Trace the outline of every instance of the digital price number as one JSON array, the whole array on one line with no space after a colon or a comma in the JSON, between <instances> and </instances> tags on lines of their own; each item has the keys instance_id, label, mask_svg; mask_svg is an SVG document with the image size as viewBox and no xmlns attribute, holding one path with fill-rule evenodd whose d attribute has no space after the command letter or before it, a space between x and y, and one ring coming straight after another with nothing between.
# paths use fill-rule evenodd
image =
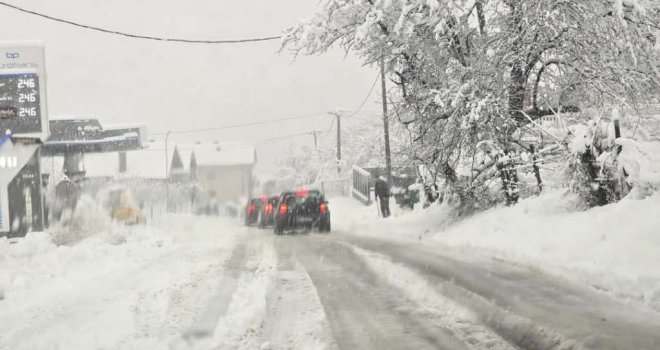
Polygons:
<instances>
[{"instance_id":1,"label":"digital price number","mask_svg":"<svg viewBox=\"0 0 660 350\"><path fill-rule=\"evenodd\" d=\"M0 118L11 123L15 132L28 132L39 129L41 123L40 112L39 79L37 74L31 73L23 73L21 74L8 74L0 75Z\"/></svg>"}]
</instances>

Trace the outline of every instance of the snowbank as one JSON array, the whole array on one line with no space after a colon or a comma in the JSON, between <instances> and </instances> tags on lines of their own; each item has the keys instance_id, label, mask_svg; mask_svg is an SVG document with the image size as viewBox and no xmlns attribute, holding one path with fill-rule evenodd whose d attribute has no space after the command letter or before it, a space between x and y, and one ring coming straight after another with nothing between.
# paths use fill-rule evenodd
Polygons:
<instances>
[{"instance_id":1,"label":"snowbank","mask_svg":"<svg viewBox=\"0 0 660 350\"><path fill-rule=\"evenodd\" d=\"M556 273L573 280L581 281L625 299L635 299L660 310L660 227L660 195L656 194L644 200L625 200L619 203L582 212L574 212L565 199L556 192L523 201L519 205L508 208L499 208L477 215L435 235L434 241L470 252L478 250L505 260L535 265L542 269Z\"/></svg>"},{"instance_id":2,"label":"snowbank","mask_svg":"<svg viewBox=\"0 0 660 350\"><path fill-rule=\"evenodd\" d=\"M546 192L541 196L523 200L517 206L496 208L473 216L453 224L447 207L436 206L406 214L401 213L385 220L378 218L375 207L362 207L351 199L333 200L333 225L341 231L349 233L374 235L391 239L408 239L423 240L429 244L437 244L441 250L449 247L461 254L493 257L514 263L535 267L571 280L585 283L625 300L634 300L660 310L660 217L660 194L656 193L643 200L626 199L618 203L585 211L575 211L570 200L563 197L560 191Z\"/></svg>"},{"instance_id":3,"label":"snowbank","mask_svg":"<svg viewBox=\"0 0 660 350\"><path fill-rule=\"evenodd\" d=\"M366 207L354 199L346 198L331 198L330 205L333 229L342 232L369 235L391 239L424 239L450 224L450 209L444 206L432 206L426 209L416 208L416 210L401 209L391 200L390 205L392 216L386 219L381 218L376 204Z\"/></svg>"},{"instance_id":4,"label":"snowbank","mask_svg":"<svg viewBox=\"0 0 660 350\"><path fill-rule=\"evenodd\" d=\"M177 313L178 304L184 299L176 295L189 283L202 286L205 279L195 280L197 273L217 275L220 264L229 253L241 231L223 229L224 220L177 215L171 215L158 225L144 226L118 226L91 235L73 245L56 245L48 233L31 233L12 244L6 238L0 240L0 324L5 325L0 333L0 348L28 349L41 348L107 348L115 346L119 341L164 343L189 323L185 314ZM64 336L74 333L75 337ZM99 334L98 329L106 330Z\"/></svg>"}]
</instances>

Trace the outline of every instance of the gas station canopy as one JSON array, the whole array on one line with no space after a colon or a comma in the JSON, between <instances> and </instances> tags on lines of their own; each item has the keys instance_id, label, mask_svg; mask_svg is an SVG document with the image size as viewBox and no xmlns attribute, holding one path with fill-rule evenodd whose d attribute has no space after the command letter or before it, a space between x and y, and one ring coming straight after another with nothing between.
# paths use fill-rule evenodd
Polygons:
<instances>
[{"instance_id":1,"label":"gas station canopy","mask_svg":"<svg viewBox=\"0 0 660 350\"><path fill-rule=\"evenodd\" d=\"M55 119L49 121L50 131L50 137L43 143L42 152L42 156L54 156L75 153L94 153L117 152L136 150L142 148L146 141L147 134L145 125L140 124L122 125L111 125L103 127L97 119Z\"/></svg>"}]
</instances>

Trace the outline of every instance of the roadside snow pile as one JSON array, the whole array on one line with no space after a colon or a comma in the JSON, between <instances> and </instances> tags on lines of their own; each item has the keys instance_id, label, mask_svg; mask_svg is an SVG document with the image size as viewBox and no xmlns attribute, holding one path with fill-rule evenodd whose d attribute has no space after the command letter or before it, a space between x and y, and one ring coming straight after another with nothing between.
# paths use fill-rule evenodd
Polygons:
<instances>
[{"instance_id":1,"label":"roadside snow pile","mask_svg":"<svg viewBox=\"0 0 660 350\"><path fill-rule=\"evenodd\" d=\"M12 244L6 239L0 239L0 286L3 296L0 300L0 348L23 349L59 348L84 349L113 348L167 348L164 344L176 337L193 321L184 306L199 305L201 296L214 292L206 283L218 275L223 261L235 246L238 234L230 230L222 230L226 222L220 219L171 214L158 225L114 227L110 230L92 235L70 246L56 245L47 233L31 233ZM199 298L194 300L186 300L190 297Z\"/></svg>"},{"instance_id":2,"label":"roadside snow pile","mask_svg":"<svg viewBox=\"0 0 660 350\"><path fill-rule=\"evenodd\" d=\"M109 230L112 224L111 219L107 211L97 203L94 199L86 195L82 195L79 199L75 209L72 213L70 210L63 212L61 221L53 223L49 230L53 242L59 245L64 244L71 244L86 238Z\"/></svg>"},{"instance_id":3,"label":"roadside snow pile","mask_svg":"<svg viewBox=\"0 0 660 350\"><path fill-rule=\"evenodd\" d=\"M87 230L76 230L75 235L88 238L70 246L58 245L65 235L59 231L53 235L42 232L33 232L11 244L8 239L0 239L0 290L4 291L4 299L19 297L24 300L26 296L47 284L51 290L59 288L71 288L94 276L99 271L117 269L136 259L146 258L147 254L161 254L163 247L174 249L176 241L191 239L191 232L208 231L213 232L206 220L195 217L176 216L156 227L115 225L108 228L104 227L97 232L95 225L89 225ZM213 226L218 224L214 221Z\"/></svg>"},{"instance_id":4,"label":"roadside snow pile","mask_svg":"<svg viewBox=\"0 0 660 350\"><path fill-rule=\"evenodd\" d=\"M391 199L390 206L393 215L386 219L381 218L376 203L366 207L356 200L349 198L331 198L330 202L333 230L348 233L374 236L383 238L398 239L422 239L434 234L440 229L450 224L451 211L449 207L434 205L426 209L416 208L415 210L401 209Z\"/></svg>"},{"instance_id":5,"label":"roadside snow pile","mask_svg":"<svg viewBox=\"0 0 660 350\"><path fill-rule=\"evenodd\" d=\"M472 254L477 251L509 261L534 265L567 278L584 282L621 298L636 300L660 310L660 218L660 194L655 194L643 200L626 199L618 203L581 212L572 211L568 202L558 191L526 200L513 207L498 208L477 215L436 234L434 240Z\"/></svg>"}]
</instances>

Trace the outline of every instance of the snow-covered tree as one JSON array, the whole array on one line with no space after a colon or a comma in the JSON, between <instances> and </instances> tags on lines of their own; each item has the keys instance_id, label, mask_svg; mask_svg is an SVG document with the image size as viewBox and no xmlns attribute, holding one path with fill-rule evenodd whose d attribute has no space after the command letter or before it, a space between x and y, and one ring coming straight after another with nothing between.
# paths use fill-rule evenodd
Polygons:
<instances>
[{"instance_id":1,"label":"snow-covered tree","mask_svg":"<svg viewBox=\"0 0 660 350\"><path fill-rule=\"evenodd\" d=\"M656 94L660 81L658 50L660 19L660 1L651 0L324 0L319 13L289 29L283 40L283 48L292 50L297 54L320 54L335 46L354 52L369 65L384 60L388 77L399 87L389 91L389 98L394 107L393 116L408 128L412 140L409 154L418 161L446 176L465 164L471 164L478 151L476 146L483 141L495 142L501 149L509 148L513 133L529 121L555 112L570 111L612 103L634 104Z\"/></svg>"}]
</instances>

